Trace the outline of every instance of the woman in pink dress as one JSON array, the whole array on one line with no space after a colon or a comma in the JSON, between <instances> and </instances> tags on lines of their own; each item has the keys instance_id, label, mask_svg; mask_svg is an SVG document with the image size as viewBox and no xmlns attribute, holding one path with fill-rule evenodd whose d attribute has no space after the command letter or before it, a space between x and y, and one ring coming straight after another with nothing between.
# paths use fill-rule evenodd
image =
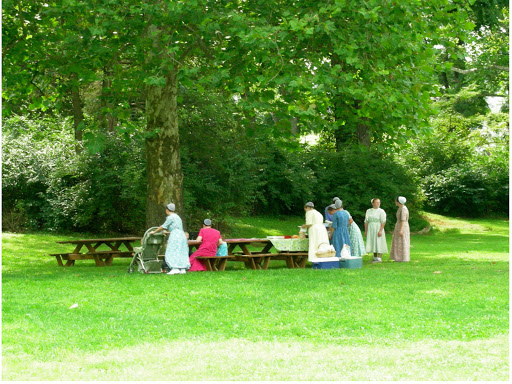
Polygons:
<instances>
[{"instance_id":1,"label":"woman in pink dress","mask_svg":"<svg viewBox=\"0 0 512 384\"><path fill-rule=\"evenodd\" d=\"M207 269L204 263L200 260L195 259L198 256L216 256L217 251L217 247L221 244L221 236L219 231L211 227L212 224L210 219L205 219L204 222L203 227L200 231L196 240L202 242L198 248L189 258L191 266L188 272L195 271L206 271Z\"/></svg>"}]
</instances>

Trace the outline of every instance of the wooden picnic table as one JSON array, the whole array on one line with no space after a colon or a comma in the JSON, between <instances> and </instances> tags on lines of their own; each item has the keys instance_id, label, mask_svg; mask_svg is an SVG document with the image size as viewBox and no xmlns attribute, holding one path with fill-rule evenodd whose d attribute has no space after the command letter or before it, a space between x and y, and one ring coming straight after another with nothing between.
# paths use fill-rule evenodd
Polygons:
<instances>
[{"instance_id":1,"label":"wooden picnic table","mask_svg":"<svg viewBox=\"0 0 512 384\"><path fill-rule=\"evenodd\" d=\"M196 258L205 262L208 271L223 271L227 261L233 261L244 262L247 268L258 270L267 270L271 258L277 254L270 252L272 245L268 239L254 238L245 238L243 239L223 239L228 245L228 256L221 257L217 256L197 256ZM188 243L191 250L195 247L198 247L201 243L191 239ZM257 247L259 249L255 251L249 250L249 246Z\"/></svg>"},{"instance_id":2,"label":"wooden picnic table","mask_svg":"<svg viewBox=\"0 0 512 384\"><path fill-rule=\"evenodd\" d=\"M141 237L124 237L122 238L85 239L66 241L59 241L56 243L65 244L74 244L75 246L74 250L70 253L60 253L52 254L50 255L56 257L59 266L73 266L76 260L94 259L97 266L111 266L114 257L133 257L133 253L134 251L132 243L140 242ZM98 250L102 246L106 246L108 250ZM63 264L63 260L66 260L66 265ZM125 250L120 249L124 246Z\"/></svg>"},{"instance_id":3,"label":"wooden picnic table","mask_svg":"<svg viewBox=\"0 0 512 384\"><path fill-rule=\"evenodd\" d=\"M273 246L272 242L266 238L243 238L241 239L227 239L223 240L228 244L228 256L221 257L215 256L209 257L199 256L199 260L204 260L208 271L223 271L227 261L233 261L244 262L247 268L255 270L267 270L271 259L280 260L285 260L289 268L304 268L307 260L307 252L270 252ZM59 266L73 266L76 260L94 259L97 266L111 266L114 257L133 257L134 252L133 245L141 241L142 237L124 237L122 238L84 239L65 241L58 241L59 244L73 244L76 248L70 253L60 253L52 254L56 259ZM188 244L191 251L197 248L201 243L195 240L189 240ZM99 250L100 247L107 248L106 250ZM257 248L251 251L248 247ZM159 255L162 260L165 255Z\"/></svg>"},{"instance_id":4,"label":"wooden picnic table","mask_svg":"<svg viewBox=\"0 0 512 384\"><path fill-rule=\"evenodd\" d=\"M269 252L273 246L269 239L254 238L242 239L226 239L225 241L228 245L228 255L233 256L236 261L244 262L247 268L258 270L267 270L271 258L277 254ZM249 245L260 249L256 251L250 251L248 247Z\"/></svg>"}]
</instances>

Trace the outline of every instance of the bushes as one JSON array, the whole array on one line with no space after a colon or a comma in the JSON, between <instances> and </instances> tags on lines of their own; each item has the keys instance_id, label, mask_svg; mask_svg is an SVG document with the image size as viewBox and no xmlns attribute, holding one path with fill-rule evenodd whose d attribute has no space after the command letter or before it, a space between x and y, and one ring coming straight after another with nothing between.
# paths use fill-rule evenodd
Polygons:
<instances>
[{"instance_id":1,"label":"bushes","mask_svg":"<svg viewBox=\"0 0 512 384\"><path fill-rule=\"evenodd\" d=\"M388 214L386 230L392 230L396 221L396 207L394 201L397 196L401 195L406 197L411 216L411 226L413 231L419 230L426 226L427 222L419 217L417 211L423 206L418 186L408 173L406 168L396 163L390 158L373 151L362 151L355 148L348 147L342 152L326 152L313 149L310 154L310 165L314 170L317 178L315 199L319 210L323 210L334 196L340 197L346 210L350 212L359 227L363 225L366 210L371 207L371 199L379 197L381 201L381 206Z\"/></svg>"},{"instance_id":2,"label":"bushes","mask_svg":"<svg viewBox=\"0 0 512 384\"><path fill-rule=\"evenodd\" d=\"M409 165L425 195L425 209L444 214L471 217L480 217L488 215L508 216L509 175L508 150L509 136L508 113L490 113L484 116L467 114L469 118L446 107L445 111L433 121L434 131L432 135L418 138L412 142L411 146L399 156L401 163Z\"/></svg>"},{"instance_id":3,"label":"bushes","mask_svg":"<svg viewBox=\"0 0 512 384\"><path fill-rule=\"evenodd\" d=\"M427 208L442 213L470 216L481 216L489 213L504 214L508 209L508 129L503 116L494 115L487 122L487 128L471 129L463 124L452 130L438 130L434 136L418 139L407 153L401 152L394 158L374 150L366 151L347 146L340 153L324 147L293 148L263 134L250 137L231 119L229 111L219 112L215 120L201 115L198 108L196 112L188 111L181 128L185 200L185 220L191 230L199 228L204 217L211 217L222 231L228 228L227 216L254 215L272 215L303 216L303 204L312 200L322 213L333 197L338 196L361 227L372 197L379 197L388 215L387 230L391 230L396 222L394 198L401 194L408 199L411 229L416 232L428 224L417 213L425 203ZM76 154L72 128L68 121L45 119L38 122L20 118L13 118L4 122L3 181L3 225L5 230L35 229L122 233L142 233L145 227L145 205L146 191L144 145L142 137L124 138L106 133L101 152Z\"/></svg>"},{"instance_id":4,"label":"bushes","mask_svg":"<svg viewBox=\"0 0 512 384\"><path fill-rule=\"evenodd\" d=\"M54 227L49 223L57 221L55 215L45 216L53 210L57 216L61 216L62 207L51 208L48 192L49 188L58 189L60 185L68 183L76 173L78 163L74 153L74 144L71 135L66 132L66 121L61 128L54 120L43 120L40 124L36 124L29 120L17 117L4 122L2 191L3 224L6 229L11 230L47 228ZM65 223L58 223L55 227L61 227L67 225L69 221ZM55 135L59 136L58 140L52 139ZM39 130L38 126L45 127Z\"/></svg>"},{"instance_id":5,"label":"bushes","mask_svg":"<svg viewBox=\"0 0 512 384\"><path fill-rule=\"evenodd\" d=\"M436 212L452 214L469 217L482 217L493 213L502 215L508 212L509 181L507 164L499 164L490 157L487 164L469 163L452 167L425 178L424 183L425 194L427 198L427 207Z\"/></svg>"},{"instance_id":6,"label":"bushes","mask_svg":"<svg viewBox=\"0 0 512 384\"><path fill-rule=\"evenodd\" d=\"M195 129L183 134L182 157L184 179L186 223L188 228L199 228L204 217L213 218L221 229L226 229L227 216L257 214L302 216L304 202L312 200L321 212L334 196L339 196L360 226L372 197L379 196L389 216L388 228L394 223L394 198L400 193L408 198L412 216L420 203L417 190L403 168L377 153L364 153L348 148L341 154L319 148L287 150L280 142L265 136L248 137L234 125L228 130L217 125L202 127L203 119L194 120ZM4 123L4 168L3 193L4 229L9 230L31 229L86 231L96 233L141 233L145 227L145 204L146 190L144 148L142 139L131 138L126 141L114 135L106 134L101 151L93 154L84 151L77 155L74 149L74 141L70 124L66 121L60 124L52 120L38 122L14 117ZM201 138L208 146L202 145L197 139L197 131L201 132ZM183 129L191 128L184 123Z\"/></svg>"},{"instance_id":7,"label":"bushes","mask_svg":"<svg viewBox=\"0 0 512 384\"><path fill-rule=\"evenodd\" d=\"M127 144L119 138L114 136L107 137L103 151L93 155L84 152L78 155L75 152L75 144L70 123L65 120L61 123L51 119L47 119L37 122L27 119L16 117L4 122L2 206L4 214L3 219L4 229L13 231L42 229L49 230L74 230L94 232L111 232L134 233L145 226L145 184L143 152L143 144L133 139Z\"/></svg>"}]
</instances>

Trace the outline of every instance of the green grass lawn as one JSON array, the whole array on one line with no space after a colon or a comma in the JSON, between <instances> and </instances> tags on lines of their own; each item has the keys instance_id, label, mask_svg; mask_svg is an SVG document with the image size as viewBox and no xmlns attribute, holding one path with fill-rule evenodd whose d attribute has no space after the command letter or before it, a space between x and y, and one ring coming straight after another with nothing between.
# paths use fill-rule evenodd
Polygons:
<instances>
[{"instance_id":1,"label":"green grass lawn","mask_svg":"<svg viewBox=\"0 0 512 384\"><path fill-rule=\"evenodd\" d=\"M2 310L3 380L459 380L509 380L509 255L509 228L507 220L466 220L426 214L434 227L430 234L412 236L411 263L391 263L386 254L382 264L372 264L370 255L365 257L362 270L288 270L284 261L273 261L268 271L245 270L242 263L230 263L224 273L191 273L177 276L126 274L129 259L116 259L111 267L97 268L92 260L77 261L75 267L61 268L48 254L71 249L54 242L74 237L43 234L3 234L2 239ZM296 233L302 218L254 218L232 219L230 237L252 237Z\"/></svg>"}]
</instances>

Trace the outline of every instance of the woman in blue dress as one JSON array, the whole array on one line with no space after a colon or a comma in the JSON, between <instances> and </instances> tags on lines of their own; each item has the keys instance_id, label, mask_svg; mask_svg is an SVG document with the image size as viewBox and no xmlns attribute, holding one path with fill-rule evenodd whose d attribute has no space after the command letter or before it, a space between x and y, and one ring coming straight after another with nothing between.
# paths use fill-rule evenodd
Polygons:
<instances>
[{"instance_id":1,"label":"woman in blue dress","mask_svg":"<svg viewBox=\"0 0 512 384\"><path fill-rule=\"evenodd\" d=\"M190 268L188 243L183 227L181 218L175 213L175 204L167 204L166 211L167 217L164 223L153 232L158 232L164 229L168 230L170 232L165 253L165 261L171 270L168 274L170 275L186 273L186 270Z\"/></svg>"},{"instance_id":2,"label":"woman in blue dress","mask_svg":"<svg viewBox=\"0 0 512 384\"><path fill-rule=\"evenodd\" d=\"M332 227L334 228L334 232L332 236L332 244L336 251L336 257L340 257L341 250L345 244L351 246L349 233L348 230L349 214L343 210L341 200L337 200L335 204L338 210L333 214L333 220Z\"/></svg>"}]
</instances>

